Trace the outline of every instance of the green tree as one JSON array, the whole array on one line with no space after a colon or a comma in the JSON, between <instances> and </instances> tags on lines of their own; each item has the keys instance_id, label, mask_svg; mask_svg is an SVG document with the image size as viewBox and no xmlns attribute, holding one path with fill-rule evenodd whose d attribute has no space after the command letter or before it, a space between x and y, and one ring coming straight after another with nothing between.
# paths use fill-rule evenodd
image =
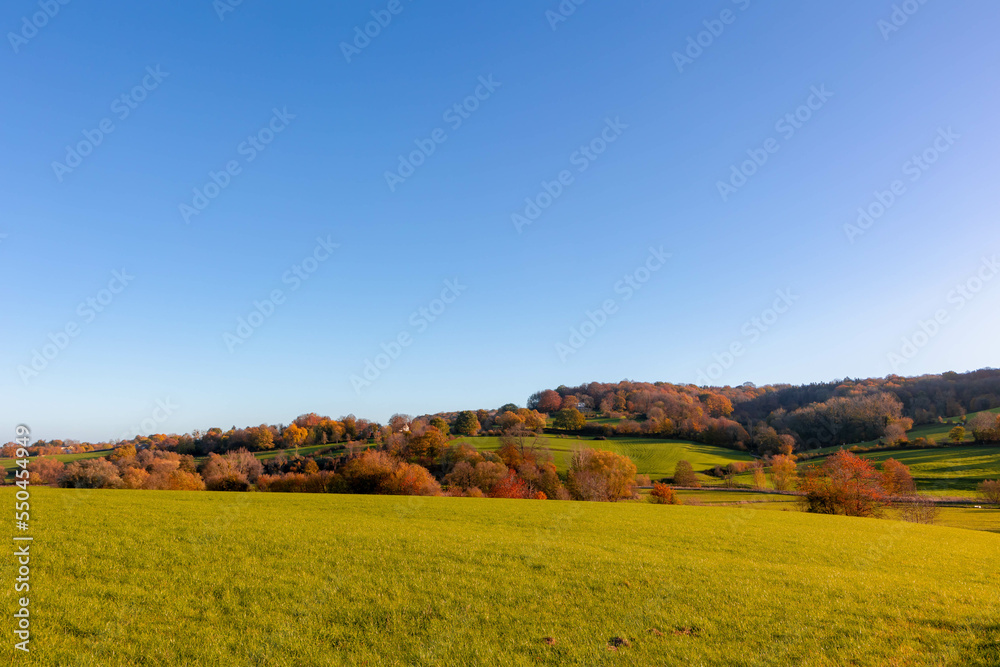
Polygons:
<instances>
[{"instance_id":1,"label":"green tree","mask_svg":"<svg viewBox=\"0 0 1000 667\"><path fill-rule=\"evenodd\" d=\"M691 464L685 460L679 460L676 465L673 482L675 486L696 487L701 486Z\"/></svg>"},{"instance_id":2,"label":"green tree","mask_svg":"<svg viewBox=\"0 0 1000 667\"><path fill-rule=\"evenodd\" d=\"M949 431L948 437L952 442L957 443L961 442L964 440L966 432L965 428L961 426L957 426Z\"/></svg>"},{"instance_id":3,"label":"green tree","mask_svg":"<svg viewBox=\"0 0 1000 667\"><path fill-rule=\"evenodd\" d=\"M553 420L554 425L558 428L570 430L578 430L583 428L587 421L581 412L575 407L558 410Z\"/></svg>"},{"instance_id":4,"label":"green tree","mask_svg":"<svg viewBox=\"0 0 1000 667\"><path fill-rule=\"evenodd\" d=\"M459 413L456 418L455 429L458 434L470 436L474 436L480 431L481 427L479 420L474 412L466 410Z\"/></svg>"}]
</instances>

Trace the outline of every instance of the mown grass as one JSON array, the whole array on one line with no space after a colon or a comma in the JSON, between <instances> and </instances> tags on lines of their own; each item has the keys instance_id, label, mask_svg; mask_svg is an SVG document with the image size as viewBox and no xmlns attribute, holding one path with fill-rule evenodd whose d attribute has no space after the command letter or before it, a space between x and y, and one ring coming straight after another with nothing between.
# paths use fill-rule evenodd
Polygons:
<instances>
[{"instance_id":1,"label":"mown grass","mask_svg":"<svg viewBox=\"0 0 1000 667\"><path fill-rule=\"evenodd\" d=\"M16 657L24 665L620 665L995 665L1000 663L1000 574L994 566L1000 546L1000 535L897 522L727 508L443 498L81 490L33 489L32 653ZM13 585L3 585L7 619L14 610ZM612 652L607 646L614 636L632 644ZM3 577L13 582L13 565L4 558ZM13 489L4 488L0 498L12 507ZM13 651L10 636L1 649L5 661Z\"/></svg>"},{"instance_id":2,"label":"mown grass","mask_svg":"<svg viewBox=\"0 0 1000 667\"><path fill-rule=\"evenodd\" d=\"M753 457L743 452L682 440L643 438L611 437L605 440L595 440L588 438L544 436L544 447L552 452L557 469L562 473L568 469L573 452L581 448L590 448L607 450L628 456L636 465L639 474L645 474L655 479L673 476L677 462L681 460L688 460L696 471L705 470L737 461L749 461ZM464 437L454 442L465 442L483 451L494 451L500 448L500 438L491 436ZM713 478L702 476L703 481Z\"/></svg>"}]
</instances>

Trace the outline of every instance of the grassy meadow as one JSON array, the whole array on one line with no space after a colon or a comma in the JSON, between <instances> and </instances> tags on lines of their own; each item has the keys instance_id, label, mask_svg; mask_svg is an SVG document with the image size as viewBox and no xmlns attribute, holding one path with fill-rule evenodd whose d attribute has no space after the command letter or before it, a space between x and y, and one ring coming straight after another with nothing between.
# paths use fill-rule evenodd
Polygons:
<instances>
[{"instance_id":1,"label":"grassy meadow","mask_svg":"<svg viewBox=\"0 0 1000 667\"><path fill-rule=\"evenodd\" d=\"M550 451L559 472L564 472L568 469L573 452L581 448L591 448L607 450L628 456L637 466L638 473L648 475L654 479L673 476L677 462L681 460L689 460L696 472L726 465L732 462L752 460L752 456L744 452L683 440L644 438L610 437L605 440L595 440L587 438L548 436L543 437L543 447ZM500 448L500 438L487 436L459 438L455 443L464 442L483 451L494 451ZM715 478L701 475L702 480L707 481Z\"/></svg>"},{"instance_id":2,"label":"grassy meadow","mask_svg":"<svg viewBox=\"0 0 1000 667\"><path fill-rule=\"evenodd\" d=\"M24 665L587 665L1000 665L1000 574L996 566L1000 535L934 526L733 507L700 507L541 501L292 494L77 490L37 488L32 491L32 653L16 657ZM8 615L15 607L12 586L2 587ZM14 580L11 559L3 559L7 582ZM0 496L13 507L13 488L5 487Z\"/></svg>"}]
</instances>

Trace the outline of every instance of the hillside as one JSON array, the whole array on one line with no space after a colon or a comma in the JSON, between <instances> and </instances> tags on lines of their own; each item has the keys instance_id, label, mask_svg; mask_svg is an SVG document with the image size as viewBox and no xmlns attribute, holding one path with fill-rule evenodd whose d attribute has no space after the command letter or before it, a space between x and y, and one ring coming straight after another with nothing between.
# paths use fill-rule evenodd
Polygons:
<instances>
[{"instance_id":1,"label":"hillside","mask_svg":"<svg viewBox=\"0 0 1000 667\"><path fill-rule=\"evenodd\" d=\"M604 449L628 456L636 465L639 474L645 474L655 479L673 476L677 461L688 460L697 472L739 461L748 461L753 458L747 453L684 440L645 438L611 437L604 440L586 438L545 436L541 441L543 447L552 453L557 469L561 472L567 471L573 451L586 447ZM459 438L455 443L464 442L482 451L495 451L501 446L499 437L480 436Z\"/></svg>"},{"instance_id":2,"label":"hillside","mask_svg":"<svg viewBox=\"0 0 1000 667\"><path fill-rule=\"evenodd\" d=\"M730 508L669 507L645 505L367 496L34 489L33 599L37 650L25 664L344 665L667 665L996 665L1000 660L1000 577L991 564L1000 550L1000 535L885 521ZM3 587L5 610L13 609L13 588ZM608 649L617 636L631 645ZM12 489L6 488L3 502L13 503ZM6 661L12 651L9 641L1 651Z\"/></svg>"}]
</instances>

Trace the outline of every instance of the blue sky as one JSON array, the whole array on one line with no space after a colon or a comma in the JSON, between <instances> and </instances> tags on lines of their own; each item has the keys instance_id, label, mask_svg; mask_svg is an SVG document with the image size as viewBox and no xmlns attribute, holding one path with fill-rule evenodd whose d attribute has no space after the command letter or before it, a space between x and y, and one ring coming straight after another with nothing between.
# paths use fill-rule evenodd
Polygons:
<instances>
[{"instance_id":1,"label":"blue sky","mask_svg":"<svg viewBox=\"0 0 1000 667\"><path fill-rule=\"evenodd\" d=\"M988 1L895 5L891 2L764 3L752 1L583 3L563 17L556 1L501 4L414 1L290 4L248 0L224 12L222 3L68 2L46 18L38 2L15 0L2 8L0 164L2 335L2 430L24 421L41 438L106 439L148 430L163 432L289 421L305 411L373 417L520 403L534 390L595 380L803 382L995 367L1000 280L992 282L997 241L997 39L1000 6ZM385 178L419 145L435 147L403 181ZM860 207L876 211L896 181L898 195L866 229L850 231ZM360 48L344 49L374 16L392 19ZM746 181L723 197L718 185L755 154ZM530 224L514 224L527 199L547 205ZM212 197L201 212L183 215L207 184ZM934 164L911 162L926 151Z\"/></svg>"}]
</instances>

